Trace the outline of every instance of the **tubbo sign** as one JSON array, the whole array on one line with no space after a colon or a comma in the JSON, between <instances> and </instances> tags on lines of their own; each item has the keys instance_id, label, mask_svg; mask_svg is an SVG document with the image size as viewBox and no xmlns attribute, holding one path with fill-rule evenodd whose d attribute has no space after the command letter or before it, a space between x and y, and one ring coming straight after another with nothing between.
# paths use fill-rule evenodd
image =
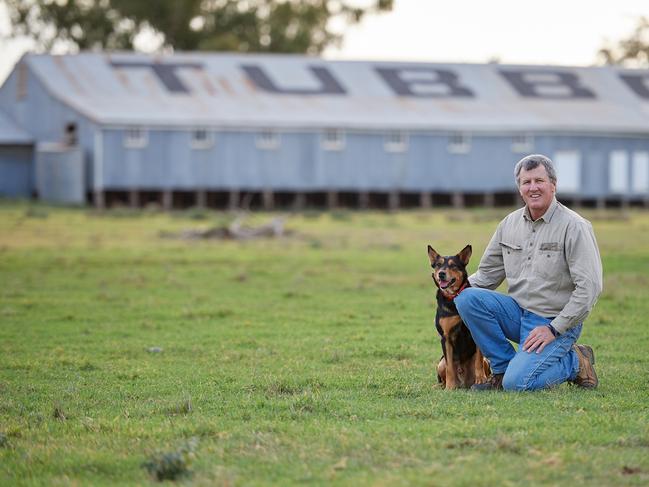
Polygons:
<instances>
[{"instance_id":1,"label":"tubbo sign","mask_svg":"<svg viewBox=\"0 0 649 487\"><path fill-rule=\"evenodd\" d=\"M470 87L464 84L459 74L453 70L425 66L409 67L386 67L379 65L371 65L372 69L376 75L396 96L407 97L438 98L475 98L476 94ZM527 98L556 99L597 99L596 93L582 81L577 73L547 69L520 69L497 69L498 73L519 96ZM305 69L315 82L315 86L292 86L290 80L274 79L262 66L253 64L241 64L240 69L259 90L275 94L311 96L316 95L326 95L337 96L346 95L350 92L327 66L317 65L306 65ZM181 94L185 93L189 94L191 90L178 75L180 70L204 71L205 67L202 63L178 62L135 62L113 61L111 67L122 70L146 69L151 71L169 92ZM643 99L649 99L649 72L640 74L619 74L620 80L637 96Z\"/></svg>"}]
</instances>

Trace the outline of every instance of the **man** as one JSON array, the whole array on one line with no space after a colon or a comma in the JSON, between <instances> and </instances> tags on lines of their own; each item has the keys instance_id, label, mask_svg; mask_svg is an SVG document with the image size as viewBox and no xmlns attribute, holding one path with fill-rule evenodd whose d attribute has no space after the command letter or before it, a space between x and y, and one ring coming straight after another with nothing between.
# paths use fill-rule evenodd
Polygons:
<instances>
[{"instance_id":1,"label":"man","mask_svg":"<svg viewBox=\"0 0 649 487\"><path fill-rule=\"evenodd\" d=\"M457 309L484 355L489 359L493 374L486 384L476 384L471 388L479 390L537 390L569 381L583 388L597 388L598 380L594 367L594 354L590 346L574 344L580 335L583 322L593 307L602 289L602 270L599 252L591 224L575 212L558 203L555 196L557 177L552 161L544 155L530 155L517 162L514 172L519 192L525 203L525 207L513 212L500 222L480 262L478 270L468 279L472 285L455 298ZM506 278L510 295L493 292ZM509 340L520 344L517 352Z\"/></svg>"}]
</instances>

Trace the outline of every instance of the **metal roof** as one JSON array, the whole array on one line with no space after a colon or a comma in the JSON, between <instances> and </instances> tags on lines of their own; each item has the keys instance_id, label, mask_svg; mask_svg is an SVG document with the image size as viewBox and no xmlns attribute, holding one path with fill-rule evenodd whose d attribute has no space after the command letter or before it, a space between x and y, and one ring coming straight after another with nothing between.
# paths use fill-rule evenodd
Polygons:
<instances>
[{"instance_id":1,"label":"metal roof","mask_svg":"<svg viewBox=\"0 0 649 487\"><path fill-rule=\"evenodd\" d=\"M520 66L493 64L450 64L367 61L333 61L308 56L216 53L178 53L171 55L150 55L135 53L83 53L74 55L28 55L23 59L52 95L97 122L114 125L258 127L393 129L449 131L564 131L593 133L649 133L649 70L628 70L610 67Z\"/></svg>"},{"instance_id":2,"label":"metal roof","mask_svg":"<svg viewBox=\"0 0 649 487\"><path fill-rule=\"evenodd\" d=\"M0 144L5 145L28 145L33 144L34 140L33 137L12 122L4 113L0 111Z\"/></svg>"}]
</instances>

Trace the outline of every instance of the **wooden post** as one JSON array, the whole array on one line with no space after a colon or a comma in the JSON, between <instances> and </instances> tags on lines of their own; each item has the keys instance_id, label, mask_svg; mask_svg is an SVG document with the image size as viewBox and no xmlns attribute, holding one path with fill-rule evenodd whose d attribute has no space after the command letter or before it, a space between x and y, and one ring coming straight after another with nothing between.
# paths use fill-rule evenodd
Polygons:
<instances>
[{"instance_id":1,"label":"wooden post","mask_svg":"<svg viewBox=\"0 0 649 487\"><path fill-rule=\"evenodd\" d=\"M388 206L391 211L396 211L399 207L399 192L394 190L389 192L388 199Z\"/></svg>"},{"instance_id":2,"label":"wooden post","mask_svg":"<svg viewBox=\"0 0 649 487\"><path fill-rule=\"evenodd\" d=\"M421 192L420 195L420 207L423 208L428 209L432 208L432 196L430 192Z\"/></svg>"},{"instance_id":3,"label":"wooden post","mask_svg":"<svg viewBox=\"0 0 649 487\"><path fill-rule=\"evenodd\" d=\"M164 210L167 211L171 210L173 207L173 195L172 190L168 189L164 189L162 193L162 205Z\"/></svg>"},{"instance_id":4,"label":"wooden post","mask_svg":"<svg viewBox=\"0 0 649 487\"><path fill-rule=\"evenodd\" d=\"M459 209L464 208L464 197L463 193L459 192L454 192L452 195L452 204L453 208Z\"/></svg>"},{"instance_id":5,"label":"wooden post","mask_svg":"<svg viewBox=\"0 0 649 487\"><path fill-rule=\"evenodd\" d=\"M484 194L483 202L484 200L484 206L489 208L493 208L495 205L495 194L492 192L488 192Z\"/></svg>"},{"instance_id":6,"label":"wooden post","mask_svg":"<svg viewBox=\"0 0 649 487\"><path fill-rule=\"evenodd\" d=\"M272 210L274 207L274 196L273 191L269 189L265 189L262 194L263 206L264 210Z\"/></svg>"},{"instance_id":7,"label":"wooden post","mask_svg":"<svg viewBox=\"0 0 649 487\"><path fill-rule=\"evenodd\" d=\"M369 206L369 193L365 191L361 191L358 196L358 200L359 208L363 209L367 209Z\"/></svg>"},{"instance_id":8,"label":"wooden post","mask_svg":"<svg viewBox=\"0 0 649 487\"><path fill-rule=\"evenodd\" d=\"M137 189L131 189L128 196L129 198L129 207L132 208L138 208L139 206L139 193Z\"/></svg>"},{"instance_id":9,"label":"wooden post","mask_svg":"<svg viewBox=\"0 0 649 487\"><path fill-rule=\"evenodd\" d=\"M196 206L201 209L206 208L207 204L207 191L204 189L198 189L196 192Z\"/></svg>"},{"instance_id":10,"label":"wooden post","mask_svg":"<svg viewBox=\"0 0 649 487\"><path fill-rule=\"evenodd\" d=\"M93 194L94 202L94 204L96 208L101 210L105 209L105 195L103 190L95 190Z\"/></svg>"},{"instance_id":11,"label":"wooden post","mask_svg":"<svg viewBox=\"0 0 649 487\"><path fill-rule=\"evenodd\" d=\"M239 204L240 195L239 190L235 189L233 189L229 192L228 203L228 209L231 210L235 210L238 208Z\"/></svg>"},{"instance_id":12,"label":"wooden post","mask_svg":"<svg viewBox=\"0 0 649 487\"><path fill-rule=\"evenodd\" d=\"M329 209L335 209L338 205L338 195L336 191L328 191L327 194L327 205Z\"/></svg>"},{"instance_id":13,"label":"wooden post","mask_svg":"<svg viewBox=\"0 0 649 487\"><path fill-rule=\"evenodd\" d=\"M300 192L296 193L295 198L293 204L293 208L296 210L302 210L305 208L306 204L306 198L304 193Z\"/></svg>"}]
</instances>

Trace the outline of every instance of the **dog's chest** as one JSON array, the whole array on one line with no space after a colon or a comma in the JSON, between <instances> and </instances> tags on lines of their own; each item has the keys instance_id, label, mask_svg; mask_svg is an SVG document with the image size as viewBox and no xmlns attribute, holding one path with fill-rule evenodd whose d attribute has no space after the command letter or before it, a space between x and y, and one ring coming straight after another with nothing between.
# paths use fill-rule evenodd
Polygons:
<instances>
[{"instance_id":1,"label":"dog's chest","mask_svg":"<svg viewBox=\"0 0 649 487\"><path fill-rule=\"evenodd\" d=\"M438 324L441 334L446 337L450 337L456 334L459 330L462 321L459 315L453 315L449 316L438 316Z\"/></svg>"}]
</instances>

